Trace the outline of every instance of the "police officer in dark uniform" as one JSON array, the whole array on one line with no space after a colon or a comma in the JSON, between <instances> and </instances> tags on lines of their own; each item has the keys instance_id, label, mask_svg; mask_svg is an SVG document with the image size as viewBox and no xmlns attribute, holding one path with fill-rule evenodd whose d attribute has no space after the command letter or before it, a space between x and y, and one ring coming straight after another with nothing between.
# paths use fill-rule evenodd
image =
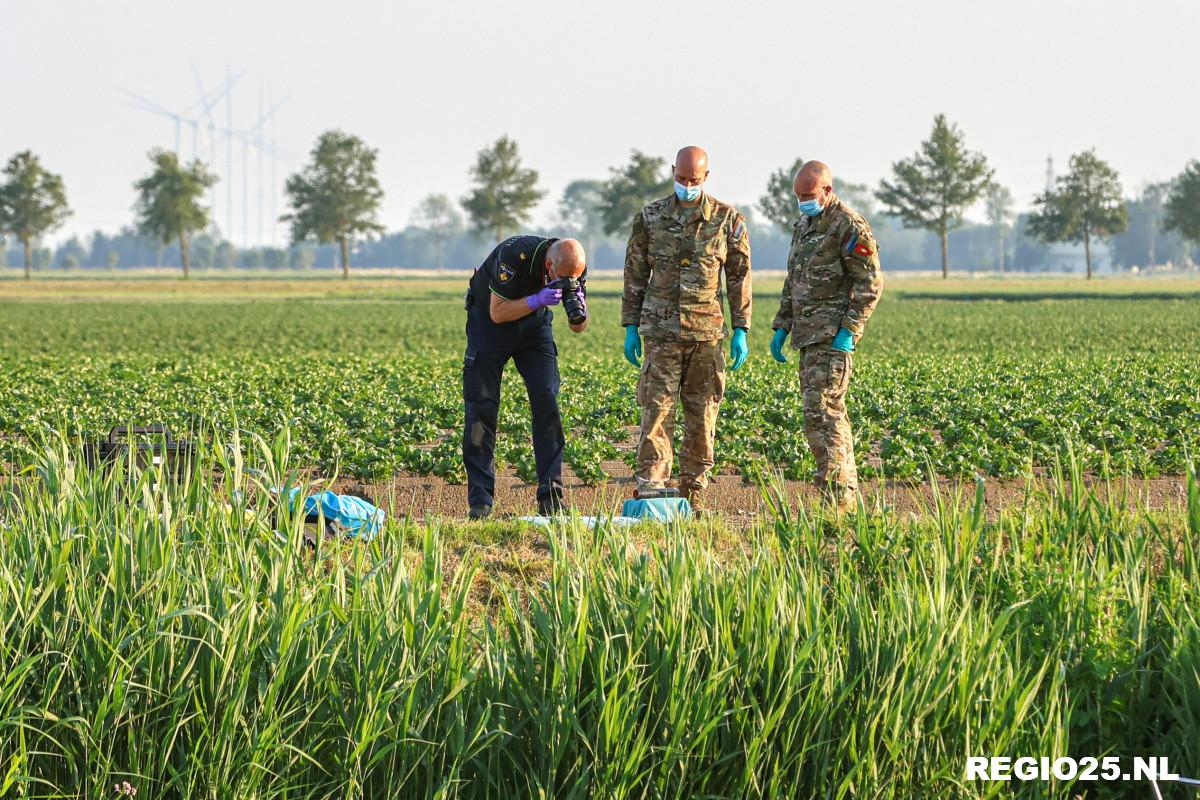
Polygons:
<instances>
[{"instance_id":1,"label":"police officer in dark uniform","mask_svg":"<svg viewBox=\"0 0 1200 800\"><path fill-rule=\"evenodd\" d=\"M550 239L534 236L514 236L499 244L474 272L467 295L467 346L464 359L463 388L465 412L463 459L468 479L469 518L478 520L490 515L494 501L494 453L502 374L505 364L511 359L524 380L532 414L533 444L538 481L537 497L539 513L550 514L562 511L562 459L565 440L557 399L560 383L550 307L563 301L563 289L552 285L562 278L580 279L571 307L577 319L581 303L584 316L580 323L569 323L573 332L582 332L588 325L582 280L586 269L586 256L579 242L572 239Z\"/></svg>"}]
</instances>

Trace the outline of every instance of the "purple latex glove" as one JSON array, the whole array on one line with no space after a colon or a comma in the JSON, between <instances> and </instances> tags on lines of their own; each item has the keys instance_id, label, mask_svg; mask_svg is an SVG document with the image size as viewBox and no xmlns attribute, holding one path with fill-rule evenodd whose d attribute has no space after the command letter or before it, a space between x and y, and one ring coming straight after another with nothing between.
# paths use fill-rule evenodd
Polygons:
<instances>
[{"instance_id":1,"label":"purple latex glove","mask_svg":"<svg viewBox=\"0 0 1200 800\"><path fill-rule=\"evenodd\" d=\"M536 293L525 298L526 303L533 312L547 306L559 304L562 298L562 292L559 288L545 287Z\"/></svg>"}]
</instances>

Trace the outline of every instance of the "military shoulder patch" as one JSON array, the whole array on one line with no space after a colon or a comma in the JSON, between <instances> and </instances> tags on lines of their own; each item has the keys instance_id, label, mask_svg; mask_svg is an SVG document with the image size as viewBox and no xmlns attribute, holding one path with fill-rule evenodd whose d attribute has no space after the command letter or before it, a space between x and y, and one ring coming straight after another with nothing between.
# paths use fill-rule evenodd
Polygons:
<instances>
[{"instance_id":1,"label":"military shoulder patch","mask_svg":"<svg viewBox=\"0 0 1200 800\"><path fill-rule=\"evenodd\" d=\"M733 228L731 237L734 242L740 241L745 232L745 224L744 220L738 219Z\"/></svg>"},{"instance_id":2,"label":"military shoulder patch","mask_svg":"<svg viewBox=\"0 0 1200 800\"><path fill-rule=\"evenodd\" d=\"M852 231L844 247L844 251L848 254L854 254L864 258L869 258L875 252L867 239L861 237L857 231Z\"/></svg>"},{"instance_id":3,"label":"military shoulder patch","mask_svg":"<svg viewBox=\"0 0 1200 800\"><path fill-rule=\"evenodd\" d=\"M501 263L498 272L497 278L500 283L507 283L515 276L515 272L512 268L505 264Z\"/></svg>"}]
</instances>

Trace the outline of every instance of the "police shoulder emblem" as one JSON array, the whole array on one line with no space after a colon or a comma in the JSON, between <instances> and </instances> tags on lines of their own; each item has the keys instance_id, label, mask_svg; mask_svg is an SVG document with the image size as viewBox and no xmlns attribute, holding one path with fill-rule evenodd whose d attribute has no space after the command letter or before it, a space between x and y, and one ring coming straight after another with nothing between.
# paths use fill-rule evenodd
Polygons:
<instances>
[{"instance_id":1,"label":"police shoulder emblem","mask_svg":"<svg viewBox=\"0 0 1200 800\"><path fill-rule=\"evenodd\" d=\"M514 277L515 273L512 268L505 264L501 263L498 272L498 281L501 283L506 283Z\"/></svg>"}]
</instances>

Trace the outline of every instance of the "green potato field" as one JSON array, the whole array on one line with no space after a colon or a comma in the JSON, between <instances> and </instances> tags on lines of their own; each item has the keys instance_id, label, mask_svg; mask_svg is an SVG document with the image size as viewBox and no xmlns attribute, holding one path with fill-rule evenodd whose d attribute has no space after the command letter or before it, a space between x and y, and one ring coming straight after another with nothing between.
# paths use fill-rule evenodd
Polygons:
<instances>
[{"instance_id":1,"label":"green potato field","mask_svg":"<svg viewBox=\"0 0 1200 800\"><path fill-rule=\"evenodd\" d=\"M464 280L356 279L0 282L0 415L6 476L0 496L0 797L287 798L1055 798L1152 796L1148 782L1092 783L1076 777L1015 785L965 778L970 756L1165 757L1180 776L1200 777L1200 480L1200 284L1185 281L893 280L859 347L850 401L864 473L921 481L931 469L976 490L955 495L931 480L932 501L917 514L866 506L843 518L785 496L809 470L794 363L775 364L766 350L778 281L760 279L749 363L729 376L716 447L721 468L756 482L763 511L739 526L720 514L668 525L589 526L574 516L541 529L506 517L481 523L393 509L376 539L304 541L303 518L280 507L273 490L299 481L418 474L458 481ZM593 325L581 336L558 330L569 463L581 478L601 483L629 454L637 371L621 357L619 281L592 282ZM154 470L87 470L79 446L126 422L164 422L195 437L201 469L173 482ZM499 458L527 477L531 456L522 385L513 369L505 384ZM1174 493L1154 506L1120 490L1121 478L1165 476ZM1011 503L990 507L984 488L1012 476L1030 477Z\"/></svg>"},{"instance_id":2,"label":"green potato field","mask_svg":"<svg viewBox=\"0 0 1200 800\"><path fill-rule=\"evenodd\" d=\"M145 281L109 288L93 282L63 282L40 291L12 292L0 320L0 429L18 437L50 427L93 438L124 421L163 422L183 431L202 422L270 434L287 424L314 465L348 476L382 478L397 473L434 474L459 482L464 278L435 281L360 280L331 288L319 281L199 282L184 290L170 281ZM1090 286L1059 280L929 282L894 279L858 348L849 404L863 477L919 478L930 466L942 475L1009 477L1047 466L1070 445L1087 470L1142 476L1182 475L1186 452L1200 442L1200 287L1189 281L1102 281ZM594 280L591 289L592 326L579 336L558 325L568 465L586 482L606 478L602 462L631 461L637 373L621 356L619 281ZM728 378L716 449L718 468L752 477L778 470L791 479L805 479L813 468L804 438L795 364L777 365L766 352L779 281L759 279L748 365ZM505 382L497 460L527 478L533 466L522 387L514 368Z\"/></svg>"}]
</instances>

